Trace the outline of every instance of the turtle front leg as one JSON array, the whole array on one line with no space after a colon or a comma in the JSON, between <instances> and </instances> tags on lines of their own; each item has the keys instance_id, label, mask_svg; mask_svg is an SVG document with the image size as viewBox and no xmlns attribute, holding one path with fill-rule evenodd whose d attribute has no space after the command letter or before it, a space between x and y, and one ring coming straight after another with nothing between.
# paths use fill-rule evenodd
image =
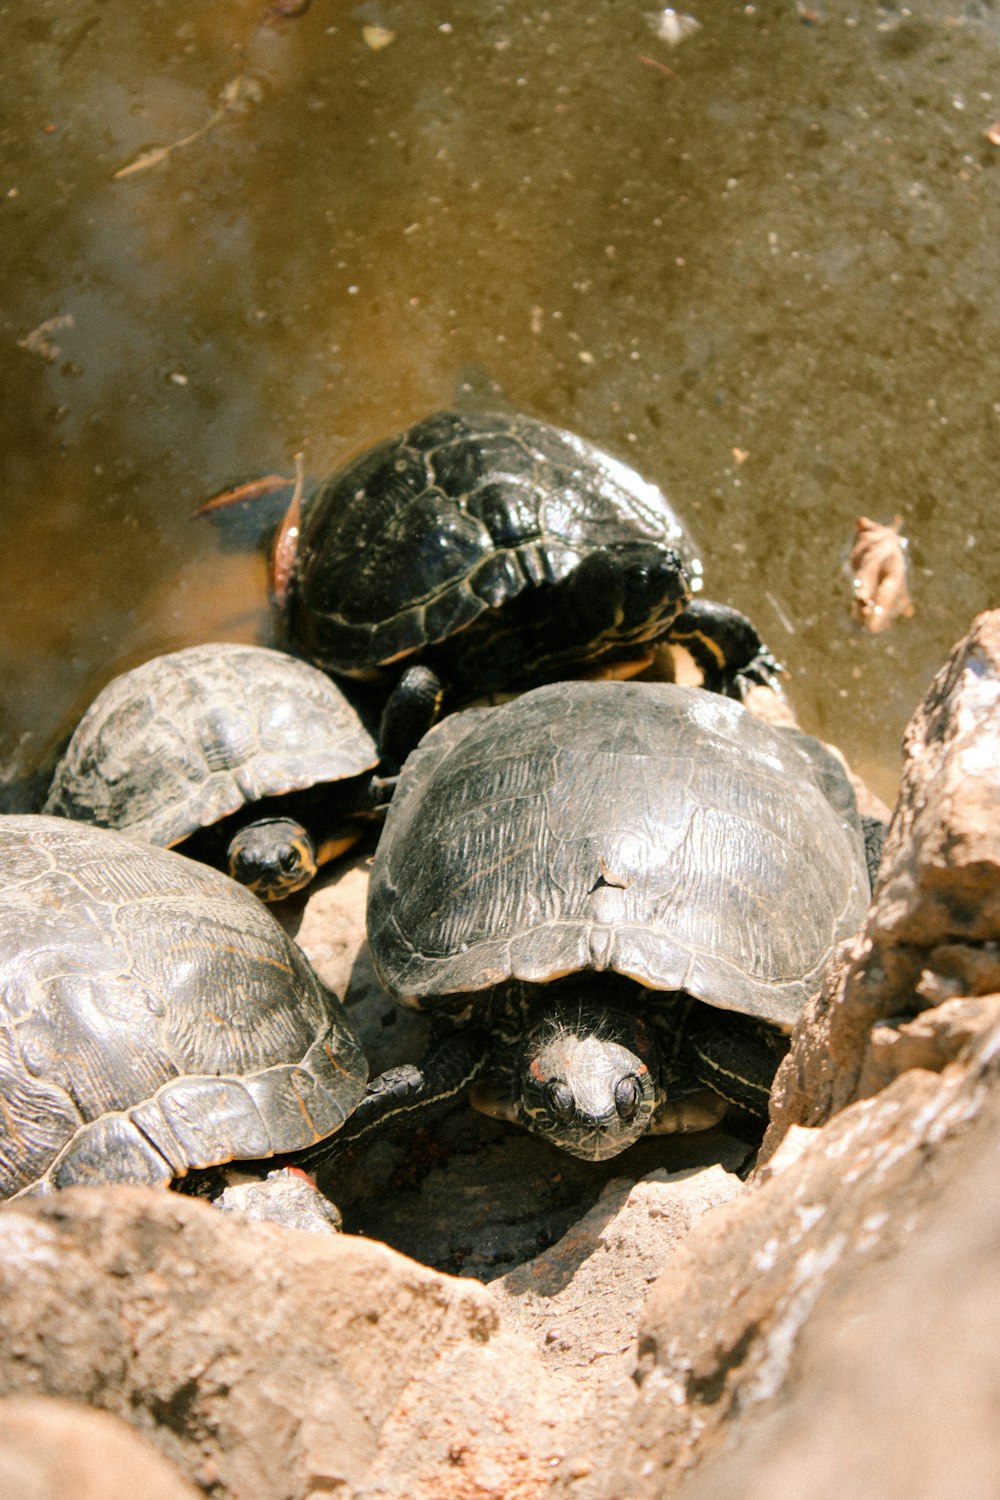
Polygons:
<instances>
[{"instance_id":1,"label":"turtle front leg","mask_svg":"<svg viewBox=\"0 0 1000 1500\"><path fill-rule=\"evenodd\" d=\"M711 1011L707 1006L690 1015L685 1041L691 1055L692 1070L698 1082L742 1113L762 1121L767 1121L770 1092L777 1067L788 1050L790 1037L776 1028L732 1012Z\"/></svg>"},{"instance_id":2,"label":"turtle front leg","mask_svg":"<svg viewBox=\"0 0 1000 1500\"><path fill-rule=\"evenodd\" d=\"M664 639L687 650L702 673L705 688L742 701L752 685L762 685L780 693L779 675L784 669L761 639L750 619L736 609L709 600L697 599L691 601L672 623Z\"/></svg>"},{"instance_id":3,"label":"turtle front leg","mask_svg":"<svg viewBox=\"0 0 1000 1500\"><path fill-rule=\"evenodd\" d=\"M441 714L445 693L444 683L437 673L425 665L417 664L406 669L387 699L381 717L378 736L380 756L387 775L398 773L407 756L423 736L437 721Z\"/></svg>"},{"instance_id":4,"label":"turtle front leg","mask_svg":"<svg viewBox=\"0 0 1000 1500\"><path fill-rule=\"evenodd\" d=\"M432 1036L427 1052L418 1064L408 1063L387 1070L369 1081L361 1101L339 1132L314 1146L288 1156L288 1162L312 1172L325 1167L360 1142L365 1144L380 1134L390 1135L406 1128L421 1117L459 1097L480 1076L488 1055L488 1040L477 1027L451 1027Z\"/></svg>"}]
</instances>

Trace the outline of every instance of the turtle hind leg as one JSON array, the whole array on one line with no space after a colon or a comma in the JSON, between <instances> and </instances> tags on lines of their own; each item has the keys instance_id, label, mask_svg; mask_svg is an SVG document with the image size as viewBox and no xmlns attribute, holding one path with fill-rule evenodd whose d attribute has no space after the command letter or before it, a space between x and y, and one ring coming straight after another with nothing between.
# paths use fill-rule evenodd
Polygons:
<instances>
[{"instance_id":1,"label":"turtle hind leg","mask_svg":"<svg viewBox=\"0 0 1000 1500\"><path fill-rule=\"evenodd\" d=\"M780 692L779 675L784 669L764 643L749 618L736 609L708 600L698 599L690 602L671 624L664 640L687 650L702 674L705 688L740 700L744 699L751 685L761 685Z\"/></svg>"},{"instance_id":2,"label":"turtle hind leg","mask_svg":"<svg viewBox=\"0 0 1000 1500\"><path fill-rule=\"evenodd\" d=\"M767 1120L769 1095L777 1067L788 1049L789 1037L767 1025L740 1014L701 1006L693 1009L689 1017L686 1041L691 1057L691 1068L698 1082L718 1095L734 1110L763 1122Z\"/></svg>"},{"instance_id":3,"label":"turtle hind leg","mask_svg":"<svg viewBox=\"0 0 1000 1500\"><path fill-rule=\"evenodd\" d=\"M348 1150L384 1135L391 1135L456 1099L478 1078L485 1065L488 1053L487 1039L477 1027L452 1027L435 1035L419 1064L404 1064L387 1070L369 1081L362 1099L341 1130L314 1146L287 1156L288 1162L309 1171L323 1169Z\"/></svg>"}]
</instances>

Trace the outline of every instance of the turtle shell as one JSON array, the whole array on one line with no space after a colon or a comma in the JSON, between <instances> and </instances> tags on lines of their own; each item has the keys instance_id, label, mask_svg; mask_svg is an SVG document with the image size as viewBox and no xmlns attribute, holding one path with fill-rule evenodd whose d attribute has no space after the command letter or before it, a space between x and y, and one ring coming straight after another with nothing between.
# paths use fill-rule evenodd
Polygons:
<instances>
[{"instance_id":1,"label":"turtle shell","mask_svg":"<svg viewBox=\"0 0 1000 1500\"><path fill-rule=\"evenodd\" d=\"M851 787L836 758L809 735L773 728L734 702L695 688L653 683L565 682L537 689L502 707L456 715L428 734L403 769L373 865L368 910L370 952L381 981L400 1000L418 1006L459 1006L461 996L513 978L538 983L587 969L615 971L657 991L685 991L699 1000L789 1027L820 983L835 944L857 928L870 896L863 841Z\"/></svg>"},{"instance_id":2,"label":"turtle shell","mask_svg":"<svg viewBox=\"0 0 1000 1500\"><path fill-rule=\"evenodd\" d=\"M337 1131L361 1096L368 1075L363 1053L340 1005L260 902L230 879L167 850L136 845L117 833L38 815L0 817L0 1197L90 1182L166 1183L193 1168L301 1149Z\"/></svg>"},{"instance_id":3,"label":"turtle shell","mask_svg":"<svg viewBox=\"0 0 1000 1500\"><path fill-rule=\"evenodd\" d=\"M366 451L332 476L311 500L301 531L286 605L288 637L297 649L328 671L376 679L383 668L466 629L489 609L498 609L528 588L563 580L588 554L629 540L665 543L681 552L691 591L700 589L702 568L689 535L663 492L626 465L576 435L525 416L442 411Z\"/></svg>"},{"instance_id":4,"label":"turtle shell","mask_svg":"<svg viewBox=\"0 0 1000 1500\"><path fill-rule=\"evenodd\" d=\"M342 691L316 668L274 649L231 643L198 645L155 658L117 677L99 693L79 723L54 774L43 812L111 827L145 842L171 846L258 800L360 775L377 763L376 745Z\"/></svg>"}]
</instances>

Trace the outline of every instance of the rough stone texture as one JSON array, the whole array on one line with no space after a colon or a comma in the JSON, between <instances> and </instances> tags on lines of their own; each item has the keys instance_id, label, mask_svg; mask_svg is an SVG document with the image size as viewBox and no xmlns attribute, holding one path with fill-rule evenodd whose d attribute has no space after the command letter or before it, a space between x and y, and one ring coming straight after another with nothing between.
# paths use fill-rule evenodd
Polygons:
<instances>
[{"instance_id":1,"label":"rough stone texture","mask_svg":"<svg viewBox=\"0 0 1000 1500\"><path fill-rule=\"evenodd\" d=\"M227 1171L227 1187L213 1200L216 1208L224 1212L238 1213L253 1221L279 1224L285 1227L321 1233L337 1233L342 1227L341 1216L335 1204L317 1188L313 1180L297 1168L285 1168L272 1171L262 1180L255 1176L244 1179L237 1169Z\"/></svg>"},{"instance_id":2,"label":"rough stone texture","mask_svg":"<svg viewBox=\"0 0 1000 1500\"><path fill-rule=\"evenodd\" d=\"M182 1478L153 1445L117 1417L70 1402L41 1397L22 1396L0 1400L0 1494L11 1500L195 1500L202 1493Z\"/></svg>"},{"instance_id":3,"label":"rough stone texture","mask_svg":"<svg viewBox=\"0 0 1000 1500\"><path fill-rule=\"evenodd\" d=\"M643 1295L676 1243L707 1208L744 1190L739 1178L715 1165L701 1171L654 1175L637 1186L619 1179L563 1241L492 1288L444 1276L365 1239L311 1234L252 1222L171 1193L129 1188L73 1189L52 1200L10 1204L0 1211L0 1391L64 1396L117 1412L149 1435L185 1475L215 1496L246 1500L290 1500L330 1493L401 1500L535 1497L545 1492L570 1430L608 1423L636 1397L628 1372Z\"/></svg>"},{"instance_id":4,"label":"rough stone texture","mask_svg":"<svg viewBox=\"0 0 1000 1500\"><path fill-rule=\"evenodd\" d=\"M938 1163L941 1173L923 1212L913 1218L897 1253L884 1263L876 1258L833 1298L819 1304L804 1330L786 1400L746 1427L730 1450L709 1461L684 1490L685 1500L885 1500L993 1500L1000 1491L1000 1361L1000 1219L996 1189L1000 1168L1000 1112L994 1095L971 1136L956 1139Z\"/></svg>"},{"instance_id":5,"label":"rough stone texture","mask_svg":"<svg viewBox=\"0 0 1000 1500\"><path fill-rule=\"evenodd\" d=\"M731 1201L745 1190L740 1179L717 1164L675 1173L657 1170L637 1182L621 1177L610 1180L594 1207L548 1250L493 1283L505 1324L519 1329L540 1349L546 1369L560 1377L575 1399L565 1402L563 1424L577 1477L590 1471L592 1458L613 1436L637 1395L634 1379L635 1343L641 1312L650 1286L692 1226L713 1206Z\"/></svg>"},{"instance_id":6,"label":"rough stone texture","mask_svg":"<svg viewBox=\"0 0 1000 1500\"><path fill-rule=\"evenodd\" d=\"M373 1243L350 1236L323 1236L246 1222L166 1191L121 1188L70 1190L50 1200L9 1204L0 1211L0 1392L62 1395L118 1413L149 1434L184 1474L216 1496L254 1500L358 1493L378 1455L386 1430L401 1453L408 1447L410 1418L437 1431L447 1468L448 1428L455 1417L449 1371L464 1385L468 1422L466 1475L487 1464L495 1433L508 1448L513 1430L525 1469L541 1474L549 1461L552 1438L541 1364L525 1339L502 1333L494 1300L477 1282L444 1277ZM419 1493L420 1472L410 1470L411 1493Z\"/></svg>"},{"instance_id":7,"label":"rough stone texture","mask_svg":"<svg viewBox=\"0 0 1000 1500\"><path fill-rule=\"evenodd\" d=\"M980 615L934 681L908 727L904 741L904 769L898 806L890 827L875 895L862 933L844 948L822 996L806 1011L779 1072L772 1097L772 1120L761 1158L766 1159L791 1124L817 1125L853 1100L870 1094L919 1054L922 1066L938 1067L961 1052L983 1013L975 998L1000 991L1000 653L1000 610Z\"/></svg>"},{"instance_id":8,"label":"rough stone texture","mask_svg":"<svg viewBox=\"0 0 1000 1500\"><path fill-rule=\"evenodd\" d=\"M470 1343L457 1345L412 1384L383 1431L379 1452L363 1488L363 1496L397 1500L522 1500L547 1494L554 1469L579 1430L592 1445L598 1430L611 1432L637 1394L629 1372L644 1294L678 1241L707 1209L744 1191L739 1178L717 1165L676 1174L657 1172L637 1183L619 1178L610 1182L595 1207L550 1249L490 1285L501 1329L484 1350ZM529 1439L547 1419L553 1425L541 1449ZM504 1390L509 1403L502 1411L489 1393ZM535 1352L538 1362L523 1363L525 1344Z\"/></svg>"},{"instance_id":9,"label":"rough stone texture","mask_svg":"<svg viewBox=\"0 0 1000 1500\"><path fill-rule=\"evenodd\" d=\"M854 1103L819 1131L794 1128L747 1194L703 1217L677 1250L647 1300L639 1338L639 1398L595 1475L580 1479L572 1453L560 1472L556 1493L595 1500L649 1500L676 1493L710 1496L926 1496L993 1495L1000 1454L995 1418L1000 1382L996 1351L1000 1325L1000 1209L994 1187L1000 1162L1000 1021L976 1043L969 1059L938 1074L912 1069L875 1098ZM717 1482L685 1486L686 1472L728 1443L738 1451ZM949 1472L963 1478L972 1470L980 1488L949 1483ZM754 1466L766 1461L778 1487L773 1490Z\"/></svg>"},{"instance_id":10,"label":"rough stone texture","mask_svg":"<svg viewBox=\"0 0 1000 1500\"><path fill-rule=\"evenodd\" d=\"M506 1319L540 1341L549 1368L603 1375L630 1372L639 1307L675 1246L710 1207L736 1199L745 1188L740 1179L717 1164L705 1168L671 1173L658 1169L637 1182L619 1177L608 1182L596 1203L553 1247L492 1283Z\"/></svg>"}]
</instances>

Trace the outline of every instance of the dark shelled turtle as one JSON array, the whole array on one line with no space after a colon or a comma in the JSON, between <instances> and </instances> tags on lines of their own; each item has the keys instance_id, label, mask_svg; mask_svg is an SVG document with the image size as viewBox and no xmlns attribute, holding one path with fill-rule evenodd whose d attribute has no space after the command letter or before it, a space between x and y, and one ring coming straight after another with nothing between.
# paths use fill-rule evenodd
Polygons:
<instances>
[{"instance_id":1,"label":"dark shelled turtle","mask_svg":"<svg viewBox=\"0 0 1000 1500\"><path fill-rule=\"evenodd\" d=\"M119 1182L165 1184L194 1168L297 1151L337 1131L363 1092L367 1070L362 1050L339 1004L264 906L229 878L169 851L132 842L119 834L53 817L10 815L0 825L0 1197L45 1192L80 1183Z\"/></svg>"},{"instance_id":2,"label":"dark shelled turtle","mask_svg":"<svg viewBox=\"0 0 1000 1500\"><path fill-rule=\"evenodd\" d=\"M57 766L43 811L116 829L141 841L172 847L224 869L264 899L278 900L309 884L319 864L343 852L360 837L375 809L372 772L378 759L375 743L352 704L323 672L282 652L249 645L214 642L159 656L115 678L98 694L79 724Z\"/></svg>"},{"instance_id":3,"label":"dark shelled turtle","mask_svg":"<svg viewBox=\"0 0 1000 1500\"><path fill-rule=\"evenodd\" d=\"M540 687L508 705L454 715L428 734L403 769L372 868L368 910L370 955L381 981L399 1002L450 1018L422 1065L374 1080L347 1137L464 1087L478 1074L472 1102L536 1131L575 1155L596 1160L613 1155L645 1133L704 1128L729 1107L765 1119L769 1085L803 1003L818 991L835 945L858 927L870 893L864 841L850 782L833 753L800 731L776 729L725 698L672 684L568 682Z\"/></svg>"},{"instance_id":4,"label":"dark shelled turtle","mask_svg":"<svg viewBox=\"0 0 1000 1500\"><path fill-rule=\"evenodd\" d=\"M571 432L522 416L446 411L432 415L356 457L321 486L304 510L294 501L275 549L274 589L291 646L327 672L394 685L383 720L381 743L387 759L398 763L448 699L451 707L479 696L578 675L628 676L647 665L656 641L680 641L693 653L710 687L739 697L748 681L771 682L778 667L745 615L691 596L701 589L701 565L688 533L663 492L625 465Z\"/></svg>"}]
</instances>

